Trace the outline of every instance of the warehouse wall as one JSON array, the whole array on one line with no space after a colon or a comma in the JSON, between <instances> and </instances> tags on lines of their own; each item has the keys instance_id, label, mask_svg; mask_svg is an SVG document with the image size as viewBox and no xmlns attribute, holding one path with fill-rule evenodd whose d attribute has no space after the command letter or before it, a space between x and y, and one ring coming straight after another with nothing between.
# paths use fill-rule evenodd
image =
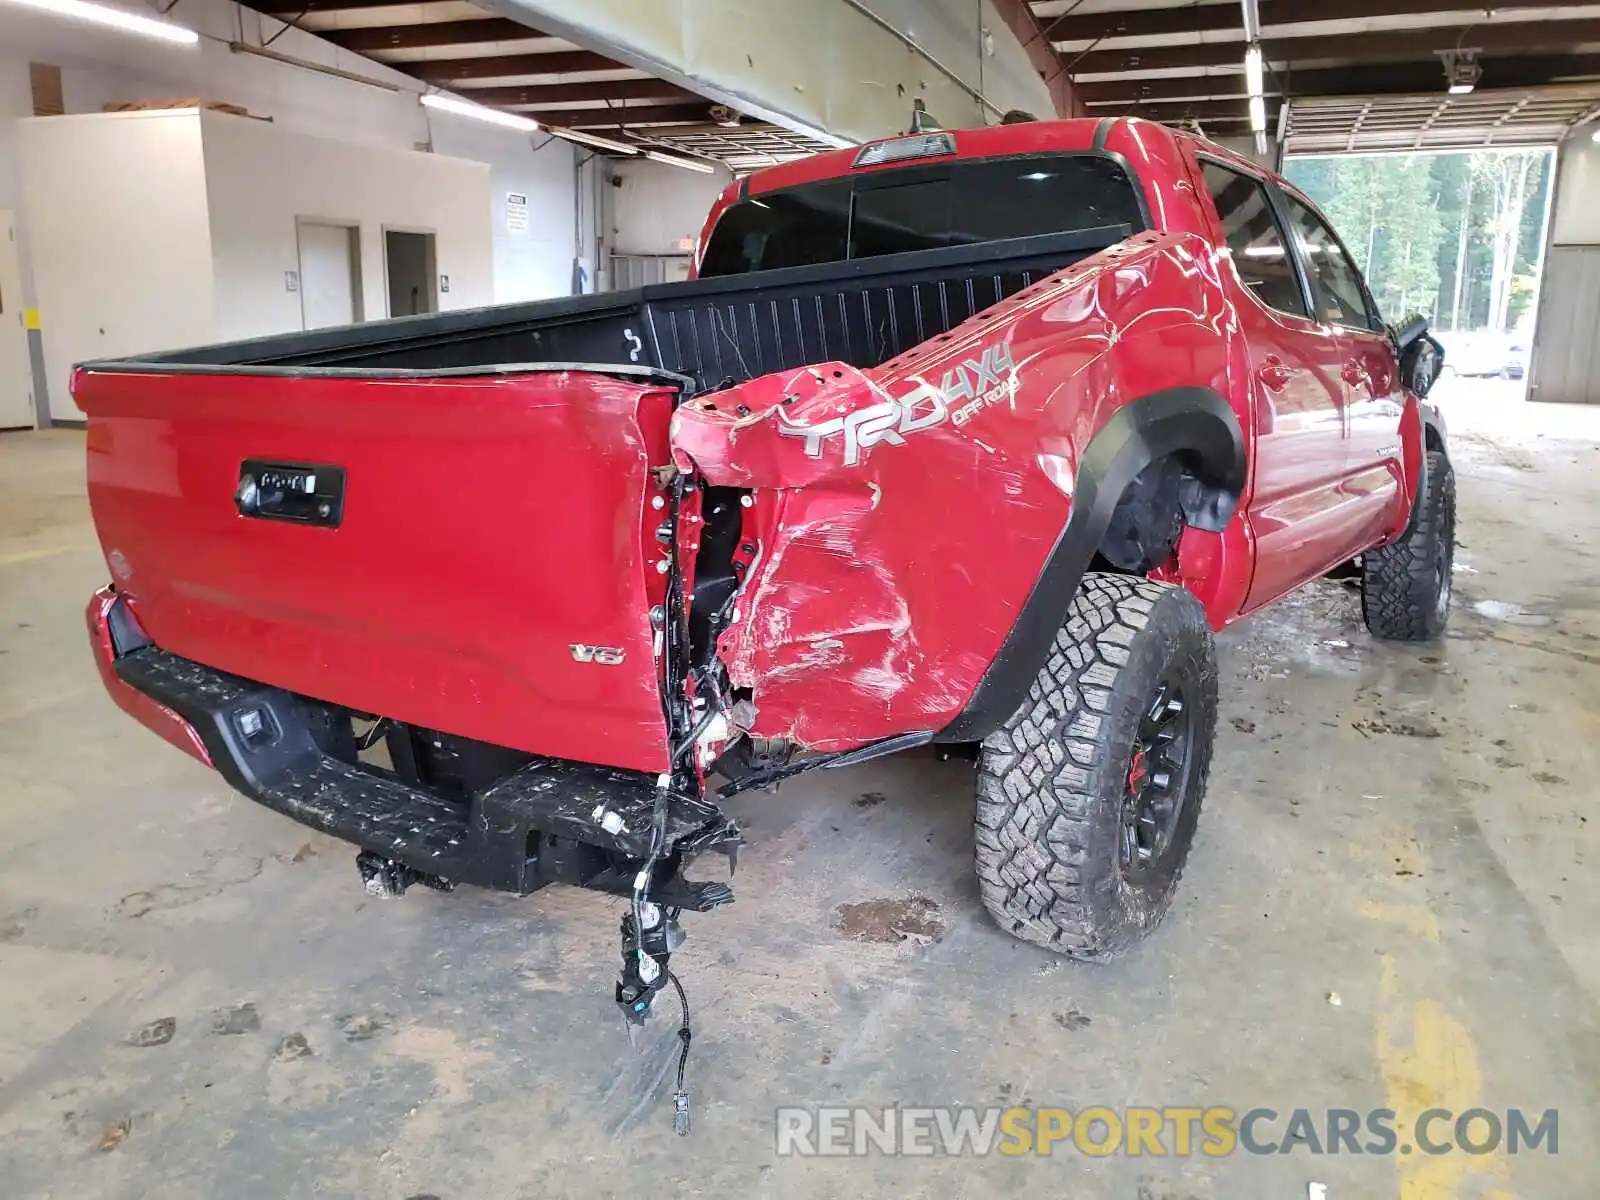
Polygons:
<instances>
[{"instance_id":1,"label":"warehouse wall","mask_svg":"<svg viewBox=\"0 0 1600 1200\"><path fill-rule=\"evenodd\" d=\"M1590 136L1597 127L1593 124L1580 128L1560 149L1550 240L1553 244L1600 244L1600 145Z\"/></svg>"},{"instance_id":2,"label":"warehouse wall","mask_svg":"<svg viewBox=\"0 0 1600 1200\"><path fill-rule=\"evenodd\" d=\"M569 294L572 290L572 263L575 252L576 160L578 153L571 144L538 132L529 136L446 114L431 114L433 149L440 154L489 164L490 226L493 242L493 302L508 303ZM519 224L508 220L508 198L518 194L526 199L528 221Z\"/></svg>"},{"instance_id":3,"label":"warehouse wall","mask_svg":"<svg viewBox=\"0 0 1600 1200\"><path fill-rule=\"evenodd\" d=\"M297 216L359 226L361 288L366 319L388 315L382 230L385 226L435 232L437 272L450 279L450 289L437 297L442 310L483 305L496 300L492 246L488 222L490 170L483 164L431 154L366 147L295 134L245 118L207 112L197 115L202 133L215 285L216 324L212 340L226 340L284 332L301 328L300 296L286 288L285 272L298 269Z\"/></svg>"},{"instance_id":4,"label":"warehouse wall","mask_svg":"<svg viewBox=\"0 0 1600 1200\"><path fill-rule=\"evenodd\" d=\"M25 179L30 247L39 266L37 305L53 316L42 342L51 416L57 420L82 418L68 394L69 371L74 361L203 343L214 325L211 258L199 124L191 113L67 117L22 121L14 132Z\"/></svg>"},{"instance_id":5,"label":"warehouse wall","mask_svg":"<svg viewBox=\"0 0 1600 1200\"><path fill-rule=\"evenodd\" d=\"M1564 403L1600 403L1600 145L1592 140L1593 124L1578 128L1559 148L1549 237L1540 285L1538 314L1529 374L1529 400Z\"/></svg>"},{"instance_id":6,"label":"warehouse wall","mask_svg":"<svg viewBox=\"0 0 1600 1200\"><path fill-rule=\"evenodd\" d=\"M193 97L230 101L272 118L275 128L401 151L430 146L435 152L487 162L494 205L484 218L494 228L494 299L508 301L567 294L572 280L575 151L569 146L425 110L416 102L417 81L290 28L271 47L288 55L355 72L402 89L392 92L229 51L219 40L188 48L104 30L76 21L0 3L0 208L17 212L25 302L38 305L18 150L17 119L33 116L27 65L32 60L62 67L65 105L69 113L97 112L105 102ZM184 0L171 16L217 39L260 42L279 33L281 24L224 0ZM527 194L531 219L527 233L507 231L504 212L506 193ZM55 315L41 306L46 335Z\"/></svg>"},{"instance_id":7,"label":"warehouse wall","mask_svg":"<svg viewBox=\"0 0 1600 1200\"><path fill-rule=\"evenodd\" d=\"M622 255L672 255L685 253L679 239L697 237L710 207L733 177L724 169L711 174L698 173L648 160L614 162L611 170L617 185L612 194L613 250Z\"/></svg>"}]
</instances>

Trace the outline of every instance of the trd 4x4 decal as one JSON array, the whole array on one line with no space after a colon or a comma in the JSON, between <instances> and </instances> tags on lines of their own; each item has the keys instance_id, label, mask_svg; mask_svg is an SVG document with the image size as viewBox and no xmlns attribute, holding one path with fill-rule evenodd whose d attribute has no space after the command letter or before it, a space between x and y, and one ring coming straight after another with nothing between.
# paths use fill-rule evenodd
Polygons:
<instances>
[{"instance_id":1,"label":"trd 4x4 decal","mask_svg":"<svg viewBox=\"0 0 1600 1200\"><path fill-rule=\"evenodd\" d=\"M900 397L872 405L846 415L810 425L790 423L780 411L778 433L805 439L804 453L820 459L824 442L835 435L844 435L843 466L857 466L865 450L882 442L901 446L906 435L950 421L961 426L986 407L1009 398L1015 392L1016 380L1009 342L985 347L978 358L968 359L946 371L938 387L920 378Z\"/></svg>"}]
</instances>

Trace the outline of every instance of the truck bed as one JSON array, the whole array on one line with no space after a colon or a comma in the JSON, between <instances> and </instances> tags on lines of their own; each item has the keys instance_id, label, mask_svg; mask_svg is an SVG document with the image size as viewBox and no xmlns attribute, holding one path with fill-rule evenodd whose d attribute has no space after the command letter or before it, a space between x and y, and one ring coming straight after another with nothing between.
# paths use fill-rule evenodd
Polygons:
<instances>
[{"instance_id":1,"label":"truck bed","mask_svg":"<svg viewBox=\"0 0 1600 1200\"><path fill-rule=\"evenodd\" d=\"M824 361L872 368L1127 236L1125 225L345 327L82 366L74 391L88 418L88 484L97 529L119 595L154 646L189 663L291 693L344 719L366 713L416 729L426 755L444 735L533 755L655 774L669 768L671 747L650 613L667 598L669 563L661 547L671 422L684 397Z\"/></svg>"},{"instance_id":2,"label":"truck bed","mask_svg":"<svg viewBox=\"0 0 1600 1200\"><path fill-rule=\"evenodd\" d=\"M133 359L89 364L93 369L166 373L324 374L332 370L373 375L567 364L627 364L687 378L692 394L816 362L843 361L868 369L956 326L976 313L1130 235L1128 225L1115 226L660 285L625 291L443 313L147 355Z\"/></svg>"}]
</instances>

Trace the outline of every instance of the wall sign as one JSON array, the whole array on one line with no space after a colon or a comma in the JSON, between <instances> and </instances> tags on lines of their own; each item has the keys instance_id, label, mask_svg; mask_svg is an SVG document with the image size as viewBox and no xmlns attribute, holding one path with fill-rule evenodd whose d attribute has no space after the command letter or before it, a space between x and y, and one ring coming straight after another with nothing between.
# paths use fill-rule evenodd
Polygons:
<instances>
[{"instance_id":1,"label":"wall sign","mask_svg":"<svg viewBox=\"0 0 1600 1200\"><path fill-rule=\"evenodd\" d=\"M528 198L524 193L506 193L506 228L509 233L523 233L529 230Z\"/></svg>"},{"instance_id":2,"label":"wall sign","mask_svg":"<svg viewBox=\"0 0 1600 1200\"><path fill-rule=\"evenodd\" d=\"M299 291L299 275L298 271L292 270L284 271L285 288L286 292L294 293Z\"/></svg>"}]
</instances>

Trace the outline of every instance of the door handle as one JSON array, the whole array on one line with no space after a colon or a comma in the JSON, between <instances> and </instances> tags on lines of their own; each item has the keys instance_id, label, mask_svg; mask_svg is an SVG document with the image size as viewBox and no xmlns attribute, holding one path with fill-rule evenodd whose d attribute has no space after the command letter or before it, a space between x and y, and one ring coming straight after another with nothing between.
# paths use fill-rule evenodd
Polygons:
<instances>
[{"instance_id":1,"label":"door handle","mask_svg":"<svg viewBox=\"0 0 1600 1200\"><path fill-rule=\"evenodd\" d=\"M1260 380L1270 391L1277 392L1283 391L1297 372L1275 355L1268 354L1264 359L1257 373Z\"/></svg>"},{"instance_id":2,"label":"door handle","mask_svg":"<svg viewBox=\"0 0 1600 1200\"><path fill-rule=\"evenodd\" d=\"M1341 377L1348 386L1355 387L1365 383L1370 386L1371 382L1369 374L1358 361L1352 360L1345 363L1341 370Z\"/></svg>"}]
</instances>

